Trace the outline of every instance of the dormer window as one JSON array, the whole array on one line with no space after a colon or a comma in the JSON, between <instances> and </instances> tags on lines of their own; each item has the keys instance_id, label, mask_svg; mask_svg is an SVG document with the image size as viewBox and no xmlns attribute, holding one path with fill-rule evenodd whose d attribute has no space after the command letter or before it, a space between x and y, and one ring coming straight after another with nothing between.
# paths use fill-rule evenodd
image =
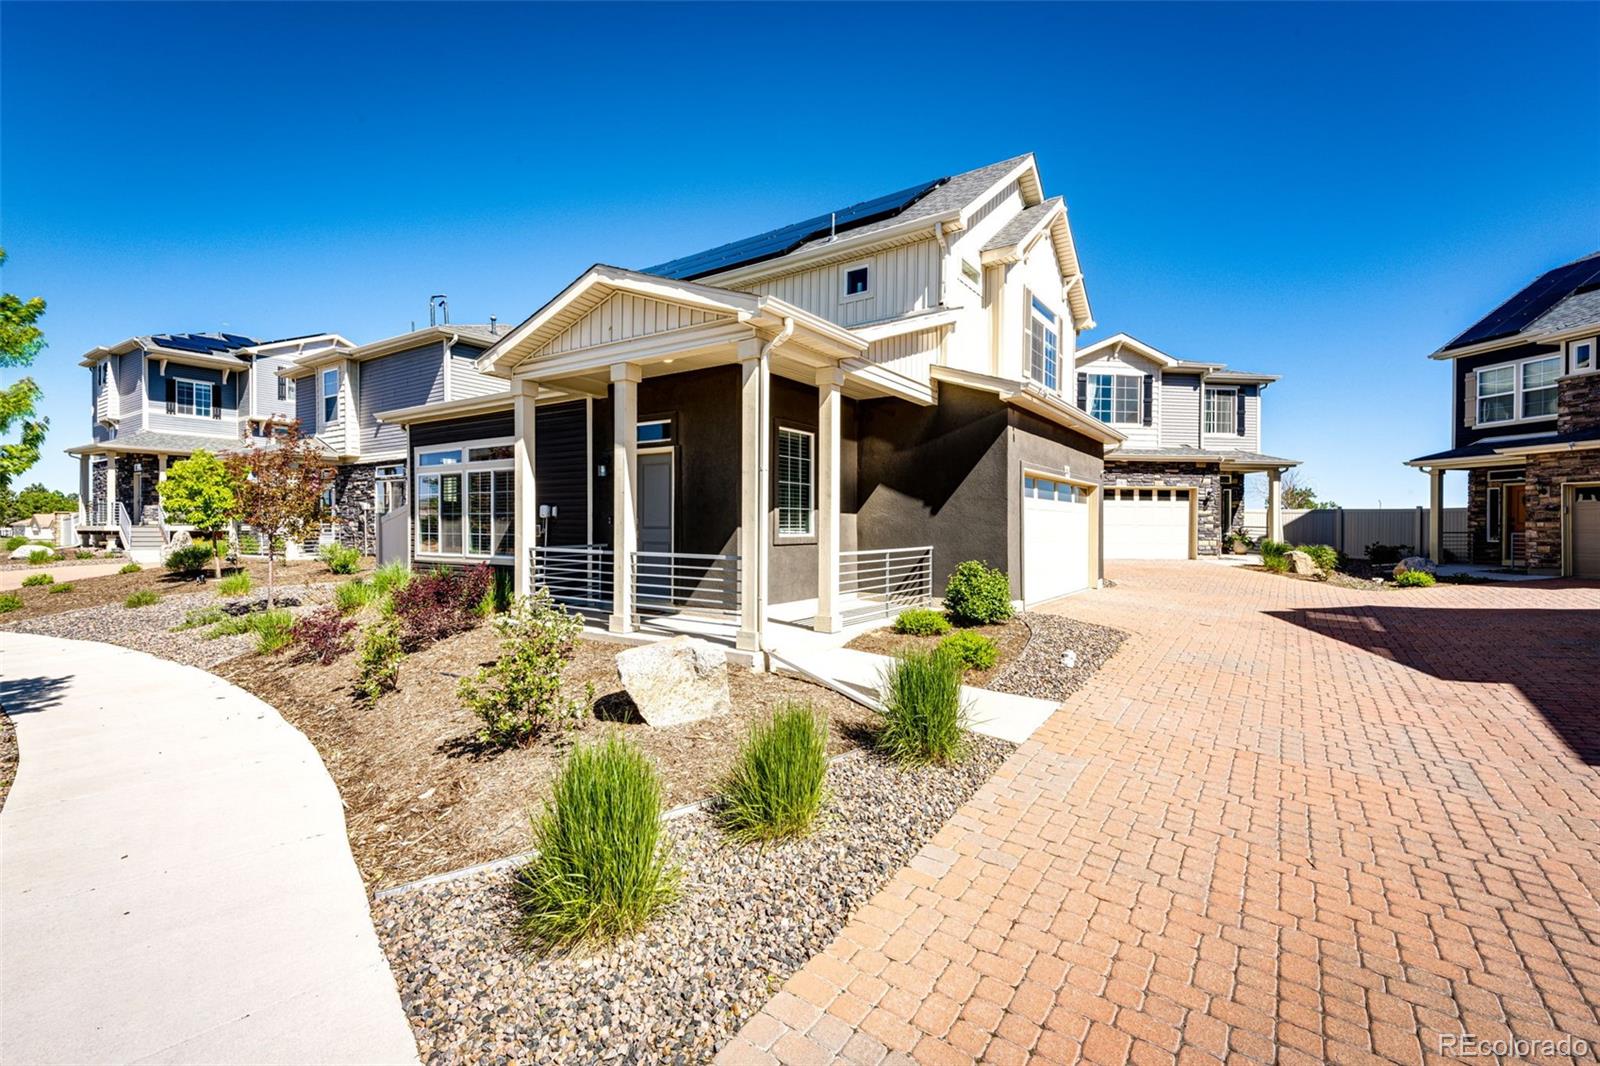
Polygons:
<instances>
[{"instance_id":1,"label":"dormer window","mask_svg":"<svg viewBox=\"0 0 1600 1066\"><path fill-rule=\"evenodd\" d=\"M842 284L841 301L851 301L871 297L871 267L869 263L860 263L847 266L842 270Z\"/></svg>"}]
</instances>

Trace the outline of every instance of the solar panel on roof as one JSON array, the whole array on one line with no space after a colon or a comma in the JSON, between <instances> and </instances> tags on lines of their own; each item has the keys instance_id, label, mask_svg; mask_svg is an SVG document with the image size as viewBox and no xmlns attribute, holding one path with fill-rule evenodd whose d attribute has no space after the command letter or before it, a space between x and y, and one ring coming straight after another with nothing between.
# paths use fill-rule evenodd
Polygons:
<instances>
[{"instance_id":1,"label":"solar panel on roof","mask_svg":"<svg viewBox=\"0 0 1600 1066\"><path fill-rule=\"evenodd\" d=\"M690 280L741 266L776 258L792 251L809 241L833 232L840 233L892 217L900 213L949 179L940 178L779 228L771 231L647 268L645 273L682 280Z\"/></svg>"},{"instance_id":2,"label":"solar panel on roof","mask_svg":"<svg viewBox=\"0 0 1600 1066\"><path fill-rule=\"evenodd\" d=\"M1600 253L1547 272L1520 291L1451 342L1450 349L1516 334L1568 296L1600 286Z\"/></svg>"}]
</instances>

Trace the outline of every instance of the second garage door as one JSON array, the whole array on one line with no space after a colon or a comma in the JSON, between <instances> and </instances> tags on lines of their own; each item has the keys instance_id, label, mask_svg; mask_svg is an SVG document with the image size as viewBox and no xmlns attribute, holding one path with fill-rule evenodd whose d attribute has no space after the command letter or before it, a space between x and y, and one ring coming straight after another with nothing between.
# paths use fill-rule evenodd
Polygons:
<instances>
[{"instance_id":1,"label":"second garage door","mask_svg":"<svg viewBox=\"0 0 1600 1066\"><path fill-rule=\"evenodd\" d=\"M1574 489L1571 518L1570 533L1572 538L1571 555L1573 577L1600 579L1600 488L1584 487Z\"/></svg>"},{"instance_id":2,"label":"second garage door","mask_svg":"<svg viewBox=\"0 0 1600 1066\"><path fill-rule=\"evenodd\" d=\"M1025 604L1033 604L1085 589L1090 585L1089 549L1089 506L1086 495L1070 483L1029 475L1023 479L1023 568L1022 593Z\"/></svg>"},{"instance_id":3,"label":"second garage door","mask_svg":"<svg viewBox=\"0 0 1600 1066\"><path fill-rule=\"evenodd\" d=\"M1107 488L1104 503L1105 554L1107 558L1130 559L1190 559L1191 491L1186 489L1152 488Z\"/></svg>"}]
</instances>

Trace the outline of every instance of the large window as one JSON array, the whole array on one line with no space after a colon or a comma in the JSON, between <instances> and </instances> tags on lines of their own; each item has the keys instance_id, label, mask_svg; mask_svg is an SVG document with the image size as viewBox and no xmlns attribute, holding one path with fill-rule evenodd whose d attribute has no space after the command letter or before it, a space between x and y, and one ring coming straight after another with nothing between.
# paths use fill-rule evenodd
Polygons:
<instances>
[{"instance_id":1,"label":"large window","mask_svg":"<svg viewBox=\"0 0 1600 1066\"><path fill-rule=\"evenodd\" d=\"M778 431L777 464L777 488L778 532L780 536L808 536L813 534L813 457L814 435L808 432L780 427Z\"/></svg>"},{"instance_id":2,"label":"large window","mask_svg":"<svg viewBox=\"0 0 1600 1066\"><path fill-rule=\"evenodd\" d=\"M169 413L202 417L212 417L215 412L214 399L214 385L210 383L179 379L174 382L172 408Z\"/></svg>"},{"instance_id":3,"label":"large window","mask_svg":"<svg viewBox=\"0 0 1600 1066\"><path fill-rule=\"evenodd\" d=\"M1562 361L1560 355L1524 363L1521 367L1522 418L1530 418L1554 416L1557 410L1558 379L1561 375Z\"/></svg>"},{"instance_id":4,"label":"large window","mask_svg":"<svg viewBox=\"0 0 1600 1066\"><path fill-rule=\"evenodd\" d=\"M1032 379L1047 389L1055 392L1059 387L1059 369L1057 317L1053 311L1036 297L1030 294L1029 373Z\"/></svg>"},{"instance_id":5,"label":"large window","mask_svg":"<svg viewBox=\"0 0 1600 1066\"><path fill-rule=\"evenodd\" d=\"M1476 372L1476 423L1482 425L1555 416L1557 408L1558 380L1561 375L1563 361L1561 355L1550 355L1481 369Z\"/></svg>"},{"instance_id":6,"label":"large window","mask_svg":"<svg viewBox=\"0 0 1600 1066\"><path fill-rule=\"evenodd\" d=\"M1140 420L1142 378L1138 375L1129 375L1102 373L1087 374L1086 397L1089 414L1103 422L1117 424L1137 424Z\"/></svg>"},{"instance_id":7,"label":"large window","mask_svg":"<svg viewBox=\"0 0 1600 1066\"><path fill-rule=\"evenodd\" d=\"M513 445L509 442L484 441L418 451L415 494L418 555L484 559L514 555L514 472L512 466Z\"/></svg>"},{"instance_id":8,"label":"large window","mask_svg":"<svg viewBox=\"0 0 1600 1066\"><path fill-rule=\"evenodd\" d=\"M339 373L338 369L327 369L321 373L322 415L324 425L338 422L338 405Z\"/></svg>"},{"instance_id":9,"label":"large window","mask_svg":"<svg viewBox=\"0 0 1600 1066\"><path fill-rule=\"evenodd\" d=\"M1204 420L1204 433L1209 434L1221 435L1225 434L1238 435L1238 394L1237 389L1207 388L1205 395Z\"/></svg>"}]
</instances>

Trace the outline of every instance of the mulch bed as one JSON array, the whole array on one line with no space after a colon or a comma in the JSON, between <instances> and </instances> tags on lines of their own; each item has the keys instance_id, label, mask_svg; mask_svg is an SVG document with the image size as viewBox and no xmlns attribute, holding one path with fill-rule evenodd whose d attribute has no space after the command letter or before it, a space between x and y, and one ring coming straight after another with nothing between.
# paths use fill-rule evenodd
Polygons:
<instances>
[{"instance_id":1,"label":"mulch bed","mask_svg":"<svg viewBox=\"0 0 1600 1066\"><path fill-rule=\"evenodd\" d=\"M503 867L380 896L373 907L376 928L392 967L425 1063L706 1062L776 992L782 982L828 945L847 922L986 781L1014 748L1006 742L975 736L968 758L957 766L902 769L864 751L835 761L828 772L829 803L811 836L764 848L735 846L717 829L712 812L698 811L667 823L674 856L685 872L681 900L635 938L562 956L529 949L517 938L512 868Z\"/></svg>"},{"instance_id":2,"label":"mulch bed","mask_svg":"<svg viewBox=\"0 0 1600 1066\"><path fill-rule=\"evenodd\" d=\"M971 670L966 673L963 683L976 687L991 687L988 682L1003 671L1022 651L1029 639L1029 628L1020 617L996 624L966 627L995 641L999 654L995 667L985 671ZM943 636L915 636L897 633L890 627L871 630L857 636L845 646L850 649L891 656L897 655L907 650L932 650L943 640Z\"/></svg>"},{"instance_id":3,"label":"mulch bed","mask_svg":"<svg viewBox=\"0 0 1600 1066\"><path fill-rule=\"evenodd\" d=\"M23 599L23 608L0 615L0 628L12 623L42 616L112 604L120 605L132 592L151 588L165 596L197 593L214 586L214 578L203 583L195 578L174 575L158 565L149 565L137 573L108 575L94 578L58 580L57 584L71 584L71 591L51 593L52 586L28 587L15 590ZM312 560L278 563L274 567L275 584L279 586L342 582L351 578L332 574L323 562ZM243 567L251 573L257 592L265 589L266 563L251 559Z\"/></svg>"},{"instance_id":4,"label":"mulch bed","mask_svg":"<svg viewBox=\"0 0 1600 1066\"><path fill-rule=\"evenodd\" d=\"M476 738L479 721L456 700L459 680L497 658L497 639L492 627L482 625L410 655L401 666L397 690L370 705L357 695L355 657L348 654L329 666L298 662L288 655L267 658L249 654L215 668L216 672L265 700L312 740L345 800L348 834L355 859L370 887L392 885L521 852L529 845L529 812L539 806L571 745L618 730L651 757L659 769L668 806L700 800L714 792L750 723L780 701L808 701L829 716L832 753L860 746L869 734L872 712L828 690L797 679L729 669L732 716L660 729L643 725L618 681L614 661L623 644L583 639L562 680L569 695L583 697L586 681L594 684L595 700L590 712L571 725L557 726L527 746L500 749L483 746Z\"/></svg>"}]
</instances>

